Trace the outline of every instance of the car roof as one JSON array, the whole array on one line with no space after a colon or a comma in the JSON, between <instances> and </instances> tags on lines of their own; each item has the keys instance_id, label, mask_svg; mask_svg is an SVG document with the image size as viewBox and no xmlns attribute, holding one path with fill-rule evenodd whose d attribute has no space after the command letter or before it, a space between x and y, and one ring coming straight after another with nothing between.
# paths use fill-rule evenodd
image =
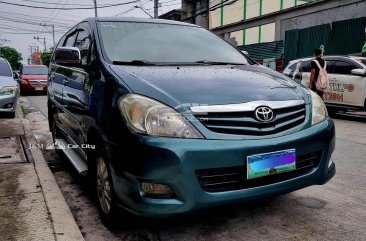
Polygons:
<instances>
[{"instance_id":1,"label":"car roof","mask_svg":"<svg viewBox=\"0 0 366 241\"><path fill-rule=\"evenodd\" d=\"M92 18L88 18L81 22L90 21L95 21L99 22L103 21L118 22L130 22L149 23L157 23L166 24L177 25L188 26L201 27L196 25L195 25L184 22L169 20L164 19L146 18L141 18L123 17L90 17Z\"/></svg>"},{"instance_id":2,"label":"car roof","mask_svg":"<svg viewBox=\"0 0 366 241\"><path fill-rule=\"evenodd\" d=\"M329 59L341 59L345 60L350 59L366 59L366 58L364 58L356 56L350 56L334 55L326 55L322 57L322 58L326 60ZM288 65L301 61L306 61L314 59L316 57L304 57L306 58L302 58L291 60Z\"/></svg>"}]
</instances>

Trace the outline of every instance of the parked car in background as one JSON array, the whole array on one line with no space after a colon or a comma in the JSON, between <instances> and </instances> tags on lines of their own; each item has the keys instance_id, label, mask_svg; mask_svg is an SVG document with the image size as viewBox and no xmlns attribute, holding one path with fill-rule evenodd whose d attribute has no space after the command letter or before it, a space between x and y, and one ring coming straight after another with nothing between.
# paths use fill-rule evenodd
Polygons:
<instances>
[{"instance_id":1,"label":"parked car in background","mask_svg":"<svg viewBox=\"0 0 366 241\"><path fill-rule=\"evenodd\" d=\"M344 56L324 56L323 58L326 62L326 67L329 79L329 86L324 95L325 102L330 113L340 110L359 109L363 110L366 109L366 58L362 57ZM309 81L311 72L310 65L313 58L304 58L295 60L289 62L283 73L296 81L306 86Z\"/></svg>"},{"instance_id":2,"label":"parked car in background","mask_svg":"<svg viewBox=\"0 0 366 241\"><path fill-rule=\"evenodd\" d=\"M47 91L48 70L47 66L43 65L25 65L21 68L20 73L20 90L21 94L28 93L46 93Z\"/></svg>"},{"instance_id":3,"label":"parked car in background","mask_svg":"<svg viewBox=\"0 0 366 241\"><path fill-rule=\"evenodd\" d=\"M89 174L95 191L98 209L104 223L112 225L118 207L137 215L155 217L163 217L176 214L193 212L201 209L251 200L256 200L297 190L312 185L323 185L335 175L335 165L331 158L335 145L335 131L333 121L328 118L326 108L320 97L284 75L257 64L227 42L204 28L186 23L159 19L117 18L100 18L88 18L69 30L57 44L50 64L48 96L48 113L50 128L56 144L63 151L80 174Z\"/></svg>"},{"instance_id":4,"label":"parked car in background","mask_svg":"<svg viewBox=\"0 0 366 241\"><path fill-rule=\"evenodd\" d=\"M11 67L7 60L2 58L0 58L0 116L6 115L12 117L14 117L16 112L17 101L19 93L18 83L14 78Z\"/></svg>"}]
</instances>

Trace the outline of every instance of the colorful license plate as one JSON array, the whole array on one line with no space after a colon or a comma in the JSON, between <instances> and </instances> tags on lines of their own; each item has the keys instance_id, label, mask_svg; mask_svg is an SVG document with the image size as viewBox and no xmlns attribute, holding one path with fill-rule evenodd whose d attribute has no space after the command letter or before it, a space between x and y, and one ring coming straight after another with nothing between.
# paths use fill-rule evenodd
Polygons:
<instances>
[{"instance_id":1,"label":"colorful license plate","mask_svg":"<svg viewBox=\"0 0 366 241\"><path fill-rule=\"evenodd\" d=\"M43 91L43 87L35 87L35 90L38 91Z\"/></svg>"},{"instance_id":2,"label":"colorful license plate","mask_svg":"<svg viewBox=\"0 0 366 241\"><path fill-rule=\"evenodd\" d=\"M291 171L296 169L296 153L295 149L291 149L287 150L261 154L249 156L247 158L247 179L251 179L280 173L287 172Z\"/></svg>"}]
</instances>

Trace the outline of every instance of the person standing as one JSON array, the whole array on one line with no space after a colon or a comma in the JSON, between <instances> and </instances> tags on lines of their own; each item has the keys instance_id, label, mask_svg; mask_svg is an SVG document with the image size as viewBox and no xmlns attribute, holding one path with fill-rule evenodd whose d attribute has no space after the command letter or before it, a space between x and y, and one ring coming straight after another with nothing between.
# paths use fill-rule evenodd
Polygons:
<instances>
[{"instance_id":1,"label":"person standing","mask_svg":"<svg viewBox=\"0 0 366 241\"><path fill-rule=\"evenodd\" d=\"M322 50L320 49L315 49L314 52L315 58L311 63L311 73L310 77L309 88L315 92L324 100L324 91L319 91L316 87L316 81L318 80L320 69L315 61L317 61L322 69L323 68L324 68L326 63L325 62L322 58Z\"/></svg>"}]
</instances>

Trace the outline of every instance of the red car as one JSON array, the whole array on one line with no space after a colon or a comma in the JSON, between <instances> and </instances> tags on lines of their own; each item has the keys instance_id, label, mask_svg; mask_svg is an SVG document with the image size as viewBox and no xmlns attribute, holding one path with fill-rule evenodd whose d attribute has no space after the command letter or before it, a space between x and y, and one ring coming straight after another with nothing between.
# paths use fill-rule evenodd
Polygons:
<instances>
[{"instance_id":1,"label":"red car","mask_svg":"<svg viewBox=\"0 0 366 241\"><path fill-rule=\"evenodd\" d=\"M44 65L24 65L20 72L20 89L21 93L33 93L37 92L46 93L47 91L48 68L48 67Z\"/></svg>"}]
</instances>

